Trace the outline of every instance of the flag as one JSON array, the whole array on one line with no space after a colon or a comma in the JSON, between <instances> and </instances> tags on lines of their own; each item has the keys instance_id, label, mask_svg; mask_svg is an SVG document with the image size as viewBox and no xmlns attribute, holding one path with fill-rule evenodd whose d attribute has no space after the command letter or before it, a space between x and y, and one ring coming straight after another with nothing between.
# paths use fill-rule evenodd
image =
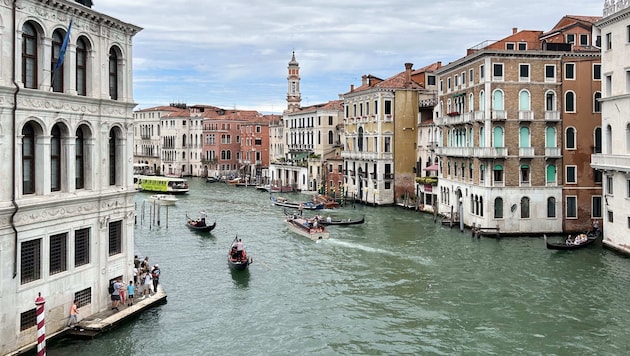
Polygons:
<instances>
[{"instance_id":1,"label":"flag","mask_svg":"<svg viewBox=\"0 0 630 356\"><path fill-rule=\"evenodd\" d=\"M70 38L70 34L72 25L72 19L71 19L65 36L62 44L60 49L59 56L55 65L53 72L56 72L63 63L65 54L68 44Z\"/></svg>"}]
</instances>

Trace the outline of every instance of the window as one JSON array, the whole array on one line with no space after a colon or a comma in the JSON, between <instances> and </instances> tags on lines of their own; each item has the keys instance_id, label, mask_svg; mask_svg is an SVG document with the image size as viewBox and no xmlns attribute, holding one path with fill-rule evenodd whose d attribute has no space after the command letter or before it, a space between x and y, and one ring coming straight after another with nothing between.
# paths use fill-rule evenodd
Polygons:
<instances>
[{"instance_id":1,"label":"window","mask_svg":"<svg viewBox=\"0 0 630 356\"><path fill-rule=\"evenodd\" d=\"M484 165L480 165L480 182L484 182L485 171L483 170L485 170L485 166Z\"/></svg>"},{"instance_id":2,"label":"window","mask_svg":"<svg viewBox=\"0 0 630 356\"><path fill-rule=\"evenodd\" d=\"M357 150L360 152L364 151L363 150L363 127L359 127L358 131L357 146Z\"/></svg>"},{"instance_id":3,"label":"window","mask_svg":"<svg viewBox=\"0 0 630 356\"><path fill-rule=\"evenodd\" d=\"M608 222L613 223L613 211L609 211L607 212Z\"/></svg>"},{"instance_id":4,"label":"window","mask_svg":"<svg viewBox=\"0 0 630 356\"><path fill-rule=\"evenodd\" d=\"M565 148L568 149L576 149L576 132L574 128L569 126L566 130L565 144Z\"/></svg>"},{"instance_id":5,"label":"window","mask_svg":"<svg viewBox=\"0 0 630 356\"><path fill-rule=\"evenodd\" d=\"M530 201L528 197L522 197L520 203L521 217L522 219L526 219L530 218Z\"/></svg>"},{"instance_id":6,"label":"window","mask_svg":"<svg viewBox=\"0 0 630 356\"><path fill-rule=\"evenodd\" d=\"M575 34L567 34L566 37L566 43L572 44L575 43Z\"/></svg>"},{"instance_id":7,"label":"window","mask_svg":"<svg viewBox=\"0 0 630 356\"><path fill-rule=\"evenodd\" d=\"M110 130L108 145L109 159L109 185L116 185L117 165L117 153L116 155L117 147L117 142L118 138L117 132L114 128Z\"/></svg>"},{"instance_id":8,"label":"window","mask_svg":"<svg viewBox=\"0 0 630 356\"><path fill-rule=\"evenodd\" d=\"M605 42L606 40L605 49L608 50L612 49L612 33L607 33L605 36Z\"/></svg>"},{"instance_id":9,"label":"window","mask_svg":"<svg viewBox=\"0 0 630 356\"><path fill-rule=\"evenodd\" d=\"M515 43L508 42L507 44L506 42L506 50L514 50L515 48Z\"/></svg>"},{"instance_id":10,"label":"window","mask_svg":"<svg viewBox=\"0 0 630 356\"><path fill-rule=\"evenodd\" d=\"M593 107L593 112L596 113L600 113L601 111L601 101L600 103L601 96L601 92L595 92L594 96Z\"/></svg>"},{"instance_id":11,"label":"window","mask_svg":"<svg viewBox=\"0 0 630 356\"><path fill-rule=\"evenodd\" d=\"M450 91L451 89L451 78L449 78L451 77L447 78L447 91Z\"/></svg>"},{"instance_id":12,"label":"window","mask_svg":"<svg viewBox=\"0 0 630 356\"><path fill-rule=\"evenodd\" d=\"M122 251L122 221L115 221L109 223L109 256L120 254Z\"/></svg>"},{"instance_id":13,"label":"window","mask_svg":"<svg viewBox=\"0 0 630 356\"><path fill-rule=\"evenodd\" d=\"M577 166L571 166L567 165L565 168L566 172L566 183L569 184L576 184L577 182Z\"/></svg>"},{"instance_id":14,"label":"window","mask_svg":"<svg viewBox=\"0 0 630 356\"><path fill-rule=\"evenodd\" d=\"M493 66L493 80L503 81L503 64L501 63L494 63Z\"/></svg>"},{"instance_id":15,"label":"window","mask_svg":"<svg viewBox=\"0 0 630 356\"><path fill-rule=\"evenodd\" d=\"M50 236L49 267L49 274L53 275L67 270L67 233L62 233Z\"/></svg>"},{"instance_id":16,"label":"window","mask_svg":"<svg viewBox=\"0 0 630 356\"><path fill-rule=\"evenodd\" d=\"M521 182L524 183L529 183L530 181L530 174L529 165L521 165L520 170Z\"/></svg>"},{"instance_id":17,"label":"window","mask_svg":"<svg viewBox=\"0 0 630 356\"><path fill-rule=\"evenodd\" d=\"M91 304L91 288L89 287L80 291L76 292L73 299L77 301L77 307L80 308L87 305Z\"/></svg>"},{"instance_id":18,"label":"window","mask_svg":"<svg viewBox=\"0 0 630 356\"><path fill-rule=\"evenodd\" d=\"M91 263L90 262L90 228L84 228L75 231L75 241L74 246L75 254L74 252L75 267L77 267Z\"/></svg>"},{"instance_id":19,"label":"window","mask_svg":"<svg viewBox=\"0 0 630 356\"><path fill-rule=\"evenodd\" d=\"M34 26L29 22L24 24L22 31L22 80L25 88L36 89L38 80L37 75L38 69L37 62L38 58L38 34Z\"/></svg>"},{"instance_id":20,"label":"window","mask_svg":"<svg viewBox=\"0 0 630 356\"><path fill-rule=\"evenodd\" d=\"M61 144L61 135L60 124L55 124L52 130L50 150L51 174L51 191L61 191L61 151L62 153Z\"/></svg>"},{"instance_id":21,"label":"window","mask_svg":"<svg viewBox=\"0 0 630 356\"><path fill-rule=\"evenodd\" d=\"M21 284L32 282L41 278L41 239L35 239L33 240L25 241L21 243L20 265L21 275Z\"/></svg>"},{"instance_id":22,"label":"window","mask_svg":"<svg viewBox=\"0 0 630 356\"><path fill-rule=\"evenodd\" d=\"M569 80L574 80L575 78L575 63L565 63L565 72L564 79Z\"/></svg>"},{"instance_id":23,"label":"window","mask_svg":"<svg viewBox=\"0 0 630 356\"><path fill-rule=\"evenodd\" d=\"M436 77L433 75L428 75L427 78L427 85L435 85L436 83Z\"/></svg>"},{"instance_id":24,"label":"window","mask_svg":"<svg viewBox=\"0 0 630 356\"><path fill-rule=\"evenodd\" d=\"M612 195L613 193L613 177L611 176L607 176L606 179L606 194Z\"/></svg>"},{"instance_id":25,"label":"window","mask_svg":"<svg viewBox=\"0 0 630 356\"><path fill-rule=\"evenodd\" d=\"M546 180L547 184L552 184L556 183L556 166L554 165L548 165L546 169Z\"/></svg>"},{"instance_id":26,"label":"window","mask_svg":"<svg viewBox=\"0 0 630 356\"><path fill-rule=\"evenodd\" d=\"M37 317L36 308L33 308L20 314L20 331L23 331L28 329L37 325Z\"/></svg>"},{"instance_id":27,"label":"window","mask_svg":"<svg viewBox=\"0 0 630 356\"><path fill-rule=\"evenodd\" d=\"M82 96L87 96L87 58L88 48L86 39L82 37L78 39L76 47L76 85L77 95Z\"/></svg>"},{"instance_id":28,"label":"window","mask_svg":"<svg viewBox=\"0 0 630 356\"><path fill-rule=\"evenodd\" d=\"M485 66L484 65L480 65L479 74L480 80L480 82L482 78L483 79L485 74L484 73Z\"/></svg>"},{"instance_id":29,"label":"window","mask_svg":"<svg viewBox=\"0 0 630 356\"><path fill-rule=\"evenodd\" d=\"M571 91L567 91L565 94L565 112L570 113L576 112L575 111L575 93Z\"/></svg>"},{"instance_id":30,"label":"window","mask_svg":"<svg viewBox=\"0 0 630 356\"><path fill-rule=\"evenodd\" d=\"M566 199L566 218L570 218L573 219L577 218L577 197L575 196L567 196Z\"/></svg>"},{"instance_id":31,"label":"window","mask_svg":"<svg viewBox=\"0 0 630 356\"><path fill-rule=\"evenodd\" d=\"M555 65L545 65L545 81L548 82L555 82Z\"/></svg>"},{"instance_id":32,"label":"window","mask_svg":"<svg viewBox=\"0 0 630 356\"><path fill-rule=\"evenodd\" d=\"M587 34L581 34L579 35L580 41L580 46L588 46L589 44L589 38Z\"/></svg>"},{"instance_id":33,"label":"window","mask_svg":"<svg viewBox=\"0 0 630 356\"><path fill-rule=\"evenodd\" d=\"M23 137L22 140L22 174L23 194L35 194L35 132L32 123L29 122L23 127L22 132Z\"/></svg>"},{"instance_id":34,"label":"window","mask_svg":"<svg viewBox=\"0 0 630 356\"><path fill-rule=\"evenodd\" d=\"M385 137L384 140L384 152L387 153L391 152L391 137Z\"/></svg>"},{"instance_id":35,"label":"window","mask_svg":"<svg viewBox=\"0 0 630 356\"><path fill-rule=\"evenodd\" d=\"M392 104L391 100L385 100L384 105L384 114L387 115L391 115L392 113Z\"/></svg>"},{"instance_id":36,"label":"window","mask_svg":"<svg viewBox=\"0 0 630 356\"><path fill-rule=\"evenodd\" d=\"M550 218L555 218L556 216L556 199L553 197L549 197L547 200L547 217Z\"/></svg>"},{"instance_id":37,"label":"window","mask_svg":"<svg viewBox=\"0 0 630 356\"><path fill-rule=\"evenodd\" d=\"M51 50L51 85L53 92L63 92L63 79L64 65L62 64L57 68L57 63L61 54L61 48L63 43L64 37L61 30L55 30L52 37Z\"/></svg>"},{"instance_id":38,"label":"window","mask_svg":"<svg viewBox=\"0 0 630 356\"><path fill-rule=\"evenodd\" d=\"M602 216L602 197L600 196L592 196L591 217L594 218L601 218Z\"/></svg>"},{"instance_id":39,"label":"window","mask_svg":"<svg viewBox=\"0 0 630 356\"><path fill-rule=\"evenodd\" d=\"M527 43L523 42L519 42L518 45L518 49L519 51L523 51L527 50Z\"/></svg>"},{"instance_id":40,"label":"window","mask_svg":"<svg viewBox=\"0 0 630 356\"><path fill-rule=\"evenodd\" d=\"M85 141L84 137L83 128L79 127L76 132L75 145L75 189L83 189L85 186L85 160L84 153Z\"/></svg>"},{"instance_id":41,"label":"window","mask_svg":"<svg viewBox=\"0 0 630 356\"><path fill-rule=\"evenodd\" d=\"M519 67L519 81L529 81L529 75L530 65L528 64L520 64Z\"/></svg>"},{"instance_id":42,"label":"window","mask_svg":"<svg viewBox=\"0 0 630 356\"><path fill-rule=\"evenodd\" d=\"M501 165L495 165L493 172L493 179L495 183L498 183L503 182L503 166Z\"/></svg>"},{"instance_id":43,"label":"window","mask_svg":"<svg viewBox=\"0 0 630 356\"><path fill-rule=\"evenodd\" d=\"M474 69L470 69L469 72L469 84L472 85L474 81Z\"/></svg>"},{"instance_id":44,"label":"window","mask_svg":"<svg viewBox=\"0 0 630 356\"><path fill-rule=\"evenodd\" d=\"M495 198L494 205L494 218L499 219L503 218L503 202L502 198L498 197L499 198Z\"/></svg>"},{"instance_id":45,"label":"window","mask_svg":"<svg viewBox=\"0 0 630 356\"><path fill-rule=\"evenodd\" d=\"M601 80L601 64L594 64L593 67L593 80Z\"/></svg>"},{"instance_id":46,"label":"window","mask_svg":"<svg viewBox=\"0 0 630 356\"><path fill-rule=\"evenodd\" d=\"M115 48L111 48L109 52L109 95L111 100L118 100L118 56L116 52Z\"/></svg>"}]
</instances>

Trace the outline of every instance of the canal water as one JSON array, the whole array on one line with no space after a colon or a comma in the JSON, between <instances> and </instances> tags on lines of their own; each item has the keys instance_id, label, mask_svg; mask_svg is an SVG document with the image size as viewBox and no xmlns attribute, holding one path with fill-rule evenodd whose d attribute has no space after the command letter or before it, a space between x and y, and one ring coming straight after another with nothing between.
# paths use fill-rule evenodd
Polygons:
<instances>
[{"instance_id":1,"label":"canal water","mask_svg":"<svg viewBox=\"0 0 630 356\"><path fill-rule=\"evenodd\" d=\"M541 238L472 238L469 231L463 233L433 222L433 216L395 207L346 206L329 214L348 217L366 215L365 225L330 228L329 240L314 242L293 233L284 225L282 208L270 205L269 193L192 178L190 194L180 197L175 207L161 210L160 226L151 225L146 192L137 194L138 222L135 229L136 253L149 256L152 263L159 263L162 273L161 282L168 295L168 303L145 313L133 321L94 340L63 340L48 346L48 355L224 355L238 353L249 355L315 354L320 355L394 354L435 355L621 355L630 353L630 314L628 310L630 270L630 259L598 246L579 251L549 251ZM242 239L254 262L246 272L230 272L225 255L235 235ZM204 208L218 225L211 234L190 232L185 225L185 214L196 215ZM292 199L308 199L307 194L283 194Z\"/></svg>"}]
</instances>

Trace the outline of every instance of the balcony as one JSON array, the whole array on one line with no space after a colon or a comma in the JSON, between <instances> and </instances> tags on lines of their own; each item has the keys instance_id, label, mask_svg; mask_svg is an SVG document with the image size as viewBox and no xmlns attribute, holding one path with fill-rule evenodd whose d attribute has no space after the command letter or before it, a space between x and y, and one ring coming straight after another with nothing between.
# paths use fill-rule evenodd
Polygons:
<instances>
[{"instance_id":1,"label":"balcony","mask_svg":"<svg viewBox=\"0 0 630 356\"><path fill-rule=\"evenodd\" d=\"M507 158L508 154L508 147L477 147L474 149L474 153L473 157L482 158Z\"/></svg>"},{"instance_id":2,"label":"balcony","mask_svg":"<svg viewBox=\"0 0 630 356\"><path fill-rule=\"evenodd\" d=\"M519 147L519 157L524 158L533 158L535 155L535 151L533 147Z\"/></svg>"},{"instance_id":3,"label":"balcony","mask_svg":"<svg viewBox=\"0 0 630 356\"><path fill-rule=\"evenodd\" d=\"M562 157L561 148L557 147L545 147L545 158L558 158Z\"/></svg>"},{"instance_id":4,"label":"balcony","mask_svg":"<svg viewBox=\"0 0 630 356\"><path fill-rule=\"evenodd\" d=\"M504 110L492 110L492 120L495 121L505 121L507 118L507 112Z\"/></svg>"},{"instance_id":5,"label":"balcony","mask_svg":"<svg viewBox=\"0 0 630 356\"><path fill-rule=\"evenodd\" d=\"M630 173L630 155L621 155L599 154L595 154L591 156L591 166L596 169L612 171L616 171L623 172L627 174Z\"/></svg>"},{"instance_id":6,"label":"balcony","mask_svg":"<svg viewBox=\"0 0 630 356\"><path fill-rule=\"evenodd\" d=\"M436 147L435 151L437 155L443 156L460 157L472 157L474 153L475 148L471 147Z\"/></svg>"},{"instance_id":7,"label":"balcony","mask_svg":"<svg viewBox=\"0 0 630 356\"><path fill-rule=\"evenodd\" d=\"M474 120L477 121L484 121L485 117L485 112L483 111L475 111L474 114Z\"/></svg>"},{"instance_id":8,"label":"balcony","mask_svg":"<svg viewBox=\"0 0 630 356\"><path fill-rule=\"evenodd\" d=\"M519 121L533 121L534 119L534 115L533 111L519 111L518 113Z\"/></svg>"},{"instance_id":9,"label":"balcony","mask_svg":"<svg viewBox=\"0 0 630 356\"><path fill-rule=\"evenodd\" d=\"M552 122L556 122L560 121L560 112L558 111L545 111L545 121Z\"/></svg>"},{"instance_id":10,"label":"balcony","mask_svg":"<svg viewBox=\"0 0 630 356\"><path fill-rule=\"evenodd\" d=\"M394 179L394 173L384 173L383 175L383 179L390 180Z\"/></svg>"}]
</instances>

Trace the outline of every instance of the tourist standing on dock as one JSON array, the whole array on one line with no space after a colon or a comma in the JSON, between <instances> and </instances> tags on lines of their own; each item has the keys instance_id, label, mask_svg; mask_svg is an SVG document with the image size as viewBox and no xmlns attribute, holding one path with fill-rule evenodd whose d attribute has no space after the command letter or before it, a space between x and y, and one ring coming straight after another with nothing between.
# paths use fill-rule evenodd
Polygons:
<instances>
[{"instance_id":1,"label":"tourist standing on dock","mask_svg":"<svg viewBox=\"0 0 630 356\"><path fill-rule=\"evenodd\" d=\"M125 297L126 291L126 287L120 278L119 280L118 278L119 288L120 288L119 292L120 298L122 303L125 304L126 299Z\"/></svg>"},{"instance_id":2,"label":"tourist standing on dock","mask_svg":"<svg viewBox=\"0 0 630 356\"><path fill-rule=\"evenodd\" d=\"M157 264L155 265L154 266L151 275L153 282L153 287L154 293L156 293L159 282L161 271L159 268L158 264Z\"/></svg>"},{"instance_id":3,"label":"tourist standing on dock","mask_svg":"<svg viewBox=\"0 0 630 356\"><path fill-rule=\"evenodd\" d=\"M151 273L147 273L149 272L145 273L144 283L143 298L148 294L149 296L150 297L152 293L152 278Z\"/></svg>"},{"instance_id":4,"label":"tourist standing on dock","mask_svg":"<svg viewBox=\"0 0 630 356\"><path fill-rule=\"evenodd\" d=\"M78 323L78 319L77 318L78 314L77 305L76 306L77 301L75 300L74 300L71 306L69 318L68 317L67 327L69 327L73 324Z\"/></svg>"},{"instance_id":5,"label":"tourist standing on dock","mask_svg":"<svg viewBox=\"0 0 630 356\"><path fill-rule=\"evenodd\" d=\"M129 281L129 285L127 287L127 297L128 301L127 306L131 306L133 305L135 290L135 286L134 281Z\"/></svg>"},{"instance_id":6,"label":"tourist standing on dock","mask_svg":"<svg viewBox=\"0 0 630 356\"><path fill-rule=\"evenodd\" d=\"M140 266L142 271L148 272L149 270L149 257L147 256L142 262Z\"/></svg>"},{"instance_id":7,"label":"tourist standing on dock","mask_svg":"<svg viewBox=\"0 0 630 356\"><path fill-rule=\"evenodd\" d=\"M118 307L120 303L121 298L119 292L121 287L121 283L117 279L113 284L113 291L111 296L112 304L112 310L114 310L119 311Z\"/></svg>"}]
</instances>

